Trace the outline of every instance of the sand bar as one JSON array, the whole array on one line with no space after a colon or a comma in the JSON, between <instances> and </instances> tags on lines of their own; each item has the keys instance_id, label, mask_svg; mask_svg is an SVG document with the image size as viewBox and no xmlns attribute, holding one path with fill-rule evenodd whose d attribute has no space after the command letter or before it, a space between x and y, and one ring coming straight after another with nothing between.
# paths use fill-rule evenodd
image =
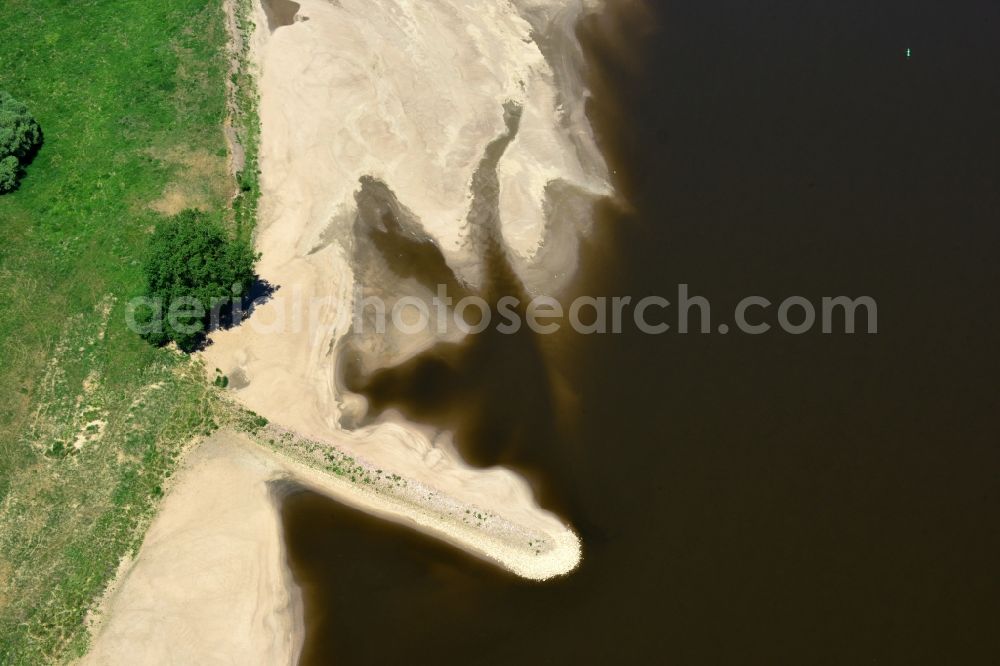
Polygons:
<instances>
[{"instance_id":1,"label":"sand bar","mask_svg":"<svg viewBox=\"0 0 1000 666\"><path fill-rule=\"evenodd\" d=\"M581 2L426 2L411 0L302 0L293 20L271 30L263 9L258 5L253 50L260 72L262 210L257 244L263 255L258 272L279 290L243 326L214 334L205 364L238 379L234 396L239 402L295 435L334 448L429 489L455 506L477 506L530 533L543 532L560 554L545 561L531 548L495 548L488 558L521 575L539 580L573 570L580 558L579 541L559 518L539 508L527 483L509 469L470 469L456 453L446 433L438 437L400 419L385 419L363 428L345 427L365 411L364 401L338 387L338 354L352 333L354 292L363 274L366 288L389 294L427 295L393 273L391 265L379 271L357 262L358 195L364 181L376 183L413 217L410 233L435 244L459 280L474 288L483 272L469 228L473 178L489 144L509 131L505 111L515 104L520 111L520 125L497 165L499 231L510 258L530 291L555 286L575 266L575 240L588 213L578 205L609 193L606 171L581 108L585 97L572 27L588 6ZM374 363L394 361L435 341L398 334L386 337ZM449 539L476 553L495 546L492 540L480 543L472 531L452 529ZM410 517L418 524L420 512L442 513L425 505ZM549 214L554 209L570 211L565 220ZM308 317L301 319L302 303L308 303Z\"/></svg>"}]
</instances>

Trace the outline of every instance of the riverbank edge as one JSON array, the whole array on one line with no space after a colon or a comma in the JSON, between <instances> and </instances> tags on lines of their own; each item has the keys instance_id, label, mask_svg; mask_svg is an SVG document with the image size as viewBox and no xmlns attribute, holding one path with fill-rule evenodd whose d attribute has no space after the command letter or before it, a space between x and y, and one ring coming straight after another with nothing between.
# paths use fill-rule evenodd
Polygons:
<instances>
[{"instance_id":1,"label":"riverbank edge","mask_svg":"<svg viewBox=\"0 0 1000 666\"><path fill-rule=\"evenodd\" d=\"M576 569L582 558L581 541L568 525L557 531L530 528L508 519L500 513L458 500L446 491L380 468L334 444L306 438L254 415L244 417L239 429L260 446L278 455L298 472L291 479L308 488L370 514L405 525L440 539L525 579L543 581L569 574Z\"/></svg>"}]
</instances>

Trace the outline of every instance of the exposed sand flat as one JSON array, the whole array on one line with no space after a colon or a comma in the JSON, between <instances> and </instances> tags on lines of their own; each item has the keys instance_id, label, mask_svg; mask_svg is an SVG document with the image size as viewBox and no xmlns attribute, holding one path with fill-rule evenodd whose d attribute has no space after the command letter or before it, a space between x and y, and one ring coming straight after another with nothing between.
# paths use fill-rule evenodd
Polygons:
<instances>
[{"instance_id":1,"label":"exposed sand flat","mask_svg":"<svg viewBox=\"0 0 1000 666\"><path fill-rule=\"evenodd\" d=\"M429 488L413 482L397 493L360 487L275 453L233 431L219 431L189 455L134 561L126 563L119 581L106 596L91 649L82 663L104 666L144 664L291 664L296 662L302 639L301 608L284 559L279 509L282 493L297 485L320 492L379 517L413 526L491 560L498 557L514 570L533 574L546 567L557 573L568 565L560 560L575 544L552 543L540 559L513 544L532 537L516 526L493 518L489 529L476 528L448 516L462 514L462 507L449 506L446 498L425 499ZM576 541L571 532L560 537Z\"/></svg>"},{"instance_id":2,"label":"exposed sand flat","mask_svg":"<svg viewBox=\"0 0 1000 666\"><path fill-rule=\"evenodd\" d=\"M284 559L280 522L269 482L284 474L281 465L256 446L237 435L222 432L214 436L189 455L135 559L104 604L105 619L83 663L103 666L148 664L294 664L301 642L297 603Z\"/></svg>"},{"instance_id":3,"label":"exposed sand flat","mask_svg":"<svg viewBox=\"0 0 1000 666\"><path fill-rule=\"evenodd\" d=\"M527 491L515 483L487 487L482 491L483 501L472 503L457 500L454 485L437 483L434 467L420 475L400 477L345 449L326 442L310 441L277 426L269 426L255 435L256 441L278 452L277 458L294 481L367 512L419 529L528 579L543 580L563 574L575 567L580 557L580 543L575 533L525 501ZM501 513L487 508L488 504L505 503L509 508ZM333 466L350 472L329 474ZM413 428L400 426L404 433ZM357 481L348 480L353 475Z\"/></svg>"},{"instance_id":4,"label":"exposed sand flat","mask_svg":"<svg viewBox=\"0 0 1000 666\"><path fill-rule=\"evenodd\" d=\"M519 552L490 540L476 545L473 531L449 528L449 539L478 553L493 547L490 558L526 577L545 578L572 570L579 560L579 542L570 529L536 505L528 484L508 469L474 470L463 464L446 436L435 437L395 417L356 431L344 428L365 410L362 400L337 388L337 353L351 332L355 286L364 271L366 287L398 292L409 289L388 271L373 273L356 263L356 224L362 178L380 187L414 218L409 233L435 243L450 268L464 284L475 286L482 278L481 258L469 225L473 178L489 144L510 131L504 108L518 108L520 122L497 165L499 231L512 263L530 292L556 288L572 271L576 261L576 237L585 231L593 198L610 193L605 169L582 111L584 93L572 29L585 4L547 0L427 2L423 0L303 0L294 20L270 32L263 8L258 7L254 52L260 68L262 211L257 245L264 255L258 272L280 290L241 327L213 335L213 344L205 353L207 366L239 377L235 398L275 423L313 441L324 442L431 489L458 505L476 505L530 531L544 533L561 551L558 556L538 557L525 545ZM428 346L433 338L388 336L375 362L387 362Z\"/></svg>"}]
</instances>

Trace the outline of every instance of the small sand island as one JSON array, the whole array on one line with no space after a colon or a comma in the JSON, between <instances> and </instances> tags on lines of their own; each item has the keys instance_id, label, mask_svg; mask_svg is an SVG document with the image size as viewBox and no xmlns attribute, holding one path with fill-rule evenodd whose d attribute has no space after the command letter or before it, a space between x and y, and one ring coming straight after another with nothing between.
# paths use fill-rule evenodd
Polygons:
<instances>
[{"instance_id":1,"label":"small sand island","mask_svg":"<svg viewBox=\"0 0 1000 666\"><path fill-rule=\"evenodd\" d=\"M241 33L231 19L232 40L247 39L259 87L261 199L256 245L262 256L257 272L273 289L243 325L212 333L203 364L223 376L232 400L266 419L268 425L249 434L220 430L188 457L134 562L126 562L104 602L89 663L131 663L136 651L201 662L210 654L269 663L292 662L301 642L301 610L283 561L277 505L289 483L315 490L375 515L425 531L527 579L542 580L570 573L581 560L581 544L572 527L538 505L528 483L508 468L477 469L464 463L448 432L434 432L391 411L373 418L363 397L349 390L346 369L359 378L407 360L441 341L461 341L461 332L363 330L355 316L358 298L376 297L391 307L406 298L430 303L442 272L461 290L487 289L489 262L500 259L526 294L552 293L573 276L579 237L587 232L594 202L613 193L585 113L584 62L574 31L578 20L600 3L545 0L485 3L338 0L266 1L252 4L253 31ZM387 252L385 239L430 249L438 264L428 275L408 257Z\"/></svg>"}]
</instances>

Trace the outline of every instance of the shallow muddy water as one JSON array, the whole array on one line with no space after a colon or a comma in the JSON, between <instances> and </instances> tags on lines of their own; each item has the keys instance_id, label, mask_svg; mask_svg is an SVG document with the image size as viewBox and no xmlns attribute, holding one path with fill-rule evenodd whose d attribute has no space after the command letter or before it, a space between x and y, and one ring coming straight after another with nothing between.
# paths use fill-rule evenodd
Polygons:
<instances>
[{"instance_id":1,"label":"shallow muddy water","mask_svg":"<svg viewBox=\"0 0 1000 666\"><path fill-rule=\"evenodd\" d=\"M264 9L268 24L268 28L272 32L281 27L293 24L302 5L292 0L262 0L262 5Z\"/></svg>"},{"instance_id":2,"label":"shallow muddy water","mask_svg":"<svg viewBox=\"0 0 1000 666\"><path fill-rule=\"evenodd\" d=\"M774 9L755 3L660 3L645 16L618 8L581 26L594 94L590 114L631 213L604 205L573 284L563 295L675 295L681 282L708 299L721 322L744 296L873 296L879 304L879 335L640 335L479 336L464 345L439 348L375 378L365 390L377 408L395 408L417 421L456 430L458 447L474 465L511 465L528 474L544 503L572 522L584 541L584 561L574 575L545 584L527 583L429 538L303 491L285 500L283 514L290 566L303 589L307 632L302 664L429 663L907 664L986 663L1000 651L994 620L1000 616L1000 409L997 288L1000 284L996 110L1000 97L993 38L1000 19L997 8L981 1L966 16L930 3L806 3Z\"/></svg>"}]
</instances>

